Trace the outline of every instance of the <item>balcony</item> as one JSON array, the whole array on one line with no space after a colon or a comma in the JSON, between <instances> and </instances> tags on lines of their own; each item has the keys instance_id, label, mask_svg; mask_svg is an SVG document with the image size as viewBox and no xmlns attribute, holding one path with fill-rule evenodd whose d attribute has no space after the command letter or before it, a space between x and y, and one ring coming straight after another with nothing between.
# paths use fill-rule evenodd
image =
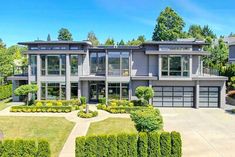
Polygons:
<instances>
[{"instance_id":1,"label":"balcony","mask_svg":"<svg viewBox=\"0 0 235 157\"><path fill-rule=\"evenodd\" d=\"M28 66L13 66L13 75L16 76L28 76Z\"/></svg>"},{"instance_id":2,"label":"balcony","mask_svg":"<svg viewBox=\"0 0 235 157\"><path fill-rule=\"evenodd\" d=\"M204 67L201 75L204 76L219 76L219 71L217 69L207 68Z\"/></svg>"}]
</instances>

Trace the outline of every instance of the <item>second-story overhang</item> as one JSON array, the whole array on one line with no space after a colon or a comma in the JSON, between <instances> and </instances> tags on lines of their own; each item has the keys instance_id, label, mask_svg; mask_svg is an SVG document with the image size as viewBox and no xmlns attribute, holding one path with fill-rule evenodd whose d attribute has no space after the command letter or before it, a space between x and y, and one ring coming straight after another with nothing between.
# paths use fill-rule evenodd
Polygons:
<instances>
[{"instance_id":1,"label":"second-story overhang","mask_svg":"<svg viewBox=\"0 0 235 157\"><path fill-rule=\"evenodd\" d=\"M84 50L29 50L22 53L25 54L46 54L44 55L49 54L79 54L86 55L86 51Z\"/></svg>"},{"instance_id":2,"label":"second-story overhang","mask_svg":"<svg viewBox=\"0 0 235 157\"><path fill-rule=\"evenodd\" d=\"M178 50L170 51L165 51L151 50L147 50L146 49L145 54L150 55L199 55L206 56L210 55L210 53L206 51L181 51L183 50L179 51L181 50L176 51Z\"/></svg>"},{"instance_id":3,"label":"second-story overhang","mask_svg":"<svg viewBox=\"0 0 235 157\"><path fill-rule=\"evenodd\" d=\"M192 80L201 80L216 81L227 81L228 79L228 77L223 76L209 75L207 76L194 76L193 75Z\"/></svg>"}]
</instances>

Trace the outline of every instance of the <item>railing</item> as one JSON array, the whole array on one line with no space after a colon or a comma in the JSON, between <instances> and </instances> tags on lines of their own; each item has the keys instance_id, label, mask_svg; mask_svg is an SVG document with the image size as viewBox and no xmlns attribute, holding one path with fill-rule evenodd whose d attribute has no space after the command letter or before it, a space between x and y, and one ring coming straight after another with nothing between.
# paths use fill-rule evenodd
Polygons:
<instances>
[{"instance_id":1,"label":"railing","mask_svg":"<svg viewBox=\"0 0 235 157\"><path fill-rule=\"evenodd\" d=\"M219 76L219 71L215 69L209 68L203 68L202 76L203 75L204 76L208 75L213 76L211 75L218 76Z\"/></svg>"},{"instance_id":2,"label":"railing","mask_svg":"<svg viewBox=\"0 0 235 157\"><path fill-rule=\"evenodd\" d=\"M28 66L13 66L13 75L20 76L27 76L28 74Z\"/></svg>"}]
</instances>

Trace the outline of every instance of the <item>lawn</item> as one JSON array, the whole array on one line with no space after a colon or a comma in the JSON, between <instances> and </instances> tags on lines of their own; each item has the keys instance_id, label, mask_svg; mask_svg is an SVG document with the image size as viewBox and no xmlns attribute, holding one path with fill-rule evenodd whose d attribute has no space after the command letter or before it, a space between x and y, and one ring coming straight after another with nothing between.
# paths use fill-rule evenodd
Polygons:
<instances>
[{"instance_id":1,"label":"lawn","mask_svg":"<svg viewBox=\"0 0 235 157\"><path fill-rule=\"evenodd\" d=\"M43 138L48 140L50 144L52 153L52 157L57 157L59 154L64 144L72 129L74 125L74 123L69 121L64 118L44 117L0 117L0 129L4 134L4 138Z\"/></svg>"},{"instance_id":2,"label":"lawn","mask_svg":"<svg viewBox=\"0 0 235 157\"><path fill-rule=\"evenodd\" d=\"M0 111L4 109L9 106L9 102L11 101L11 98L7 98L9 99L6 99L2 101L0 101Z\"/></svg>"},{"instance_id":3,"label":"lawn","mask_svg":"<svg viewBox=\"0 0 235 157\"><path fill-rule=\"evenodd\" d=\"M106 134L110 134L127 133L137 133L136 129L135 128L134 124L131 120L130 118L109 118L99 122L95 122L91 123L87 133L87 135L91 135Z\"/></svg>"}]
</instances>

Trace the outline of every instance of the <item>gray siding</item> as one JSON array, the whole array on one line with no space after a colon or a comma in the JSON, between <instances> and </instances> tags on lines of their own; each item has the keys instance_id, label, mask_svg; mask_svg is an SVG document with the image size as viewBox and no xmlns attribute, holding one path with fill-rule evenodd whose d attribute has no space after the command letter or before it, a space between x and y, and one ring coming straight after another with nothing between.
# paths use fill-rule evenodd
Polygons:
<instances>
[{"instance_id":1,"label":"gray siding","mask_svg":"<svg viewBox=\"0 0 235 157\"><path fill-rule=\"evenodd\" d=\"M229 48L229 59L233 59L231 58L235 59L235 45L231 45Z\"/></svg>"},{"instance_id":2,"label":"gray siding","mask_svg":"<svg viewBox=\"0 0 235 157\"><path fill-rule=\"evenodd\" d=\"M158 76L158 56L156 55L149 55L149 76Z\"/></svg>"},{"instance_id":3,"label":"gray siding","mask_svg":"<svg viewBox=\"0 0 235 157\"><path fill-rule=\"evenodd\" d=\"M131 71L132 76L147 76L148 74L148 55L144 55L146 54L143 52L133 52L132 55L132 73Z\"/></svg>"}]
</instances>

